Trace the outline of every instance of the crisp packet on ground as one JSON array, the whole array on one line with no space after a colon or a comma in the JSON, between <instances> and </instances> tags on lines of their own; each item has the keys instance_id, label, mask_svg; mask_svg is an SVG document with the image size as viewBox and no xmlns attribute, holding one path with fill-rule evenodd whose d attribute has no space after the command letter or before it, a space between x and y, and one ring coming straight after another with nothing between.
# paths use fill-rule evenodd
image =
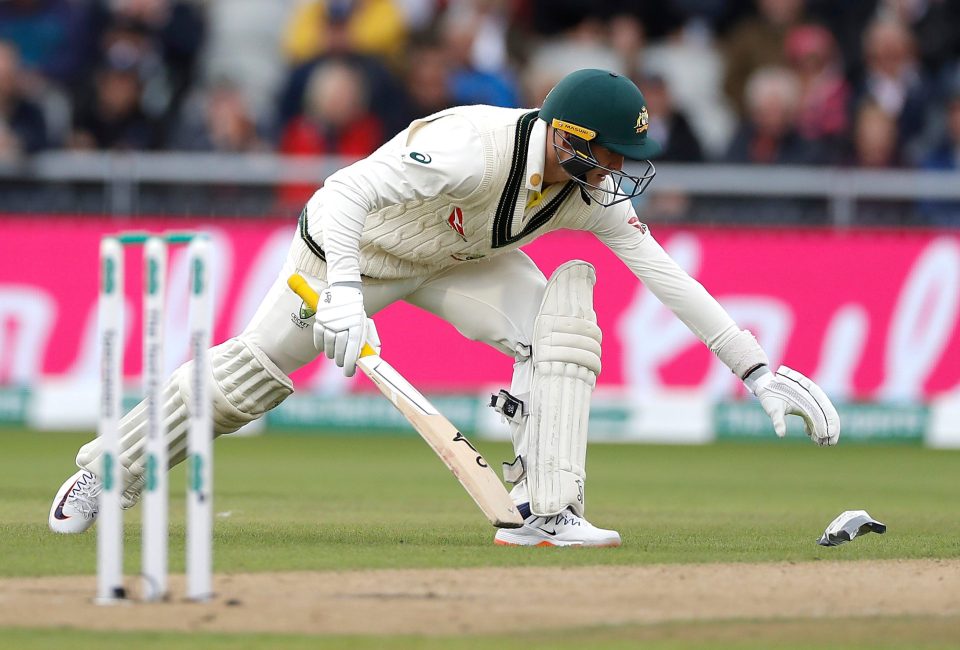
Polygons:
<instances>
[{"instance_id":1,"label":"crisp packet on ground","mask_svg":"<svg viewBox=\"0 0 960 650\"><path fill-rule=\"evenodd\" d=\"M882 534L886 531L886 525L873 519L865 510L844 511L830 523L817 543L823 546L836 546L852 540L859 535L871 532Z\"/></svg>"}]
</instances>

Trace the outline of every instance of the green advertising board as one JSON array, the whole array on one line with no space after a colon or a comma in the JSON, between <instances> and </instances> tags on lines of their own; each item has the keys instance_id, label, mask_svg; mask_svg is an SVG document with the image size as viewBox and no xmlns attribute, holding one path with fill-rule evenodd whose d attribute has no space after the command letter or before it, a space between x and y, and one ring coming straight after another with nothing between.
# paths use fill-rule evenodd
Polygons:
<instances>
[{"instance_id":1,"label":"green advertising board","mask_svg":"<svg viewBox=\"0 0 960 650\"><path fill-rule=\"evenodd\" d=\"M347 431L380 435L386 432L406 432L416 435L410 425L395 407L378 393L330 396L318 395L298 395L292 396L266 415L268 427L286 429L308 429L321 433L325 431ZM481 405L478 399L472 396L443 396L430 399L435 407L465 434L476 430L478 411Z\"/></svg>"},{"instance_id":2,"label":"green advertising board","mask_svg":"<svg viewBox=\"0 0 960 650\"><path fill-rule=\"evenodd\" d=\"M836 405L841 421L841 442L849 442L922 444L929 419L929 406L917 403L848 403ZM718 440L769 440L775 437L770 419L756 400L717 403L713 413L713 424ZM787 417L788 437L797 440L806 439L802 420L797 417Z\"/></svg>"},{"instance_id":3,"label":"green advertising board","mask_svg":"<svg viewBox=\"0 0 960 650\"><path fill-rule=\"evenodd\" d=\"M2 387L0 390L0 423L23 425L26 421L28 404L30 399L30 390L24 387Z\"/></svg>"}]
</instances>

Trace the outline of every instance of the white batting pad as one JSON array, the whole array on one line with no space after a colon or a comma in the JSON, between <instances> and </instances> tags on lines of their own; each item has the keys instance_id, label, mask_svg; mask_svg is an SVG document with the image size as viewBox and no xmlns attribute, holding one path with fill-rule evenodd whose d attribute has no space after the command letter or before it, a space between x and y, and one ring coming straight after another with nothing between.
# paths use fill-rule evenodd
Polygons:
<instances>
[{"instance_id":1,"label":"white batting pad","mask_svg":"<svg viewBox=\"0 0 960 650\"><path fill-rule=\"evenodd\" d=\"M532 355L534 370L528 406L529 413L525 431L528 457L525 461L531 512L539 516L553 516L568 506L582 517L584 510L585 461L590 400L600 369L601 334L592 305L593 289L596 279L594 267L576 259L559 267L548 281L538 317L535 322Z\"/></svg>"},{"instance_id":2,"label":"white batting pad","mask_svg":"<svg viewBox=\"0 0 960 650\"><path fill-rule=\"evenodd\" d=\"M145 458L146 435L148 419L145 399L120 419L119 427L120 447L119 477L121 493L132 487L142 487ZM176 370L161 389L161 400L162 420L169 450L168 461L171 467L183 460L189 417L185 403L180 391L180 375L189 373L189 362ZM101 440L96 438L79 449L76 461L78 466L101 476L103 459ZM123 507L131 507L137 500L129 494Z\"/></svg>"},{"instance_id":3,"label":"white batting pad","mask_svg":"<svg viewBox=\"0 0 960 650\"><path fill-rule=\"evenodd\" d=\"M292 380L254 343L248 341L241 335L212 348L209 352L213 378L212 390L214 431L216 435L231 433L278 405L293 392ZM189 393L189 383L184 381L181 386L181 392Z\"/></svg>"}]
</instances>

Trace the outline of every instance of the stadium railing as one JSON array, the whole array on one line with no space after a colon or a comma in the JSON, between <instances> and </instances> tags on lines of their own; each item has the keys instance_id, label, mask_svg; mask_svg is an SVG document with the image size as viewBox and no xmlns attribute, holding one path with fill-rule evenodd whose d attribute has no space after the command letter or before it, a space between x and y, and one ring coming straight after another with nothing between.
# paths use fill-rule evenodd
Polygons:
<instances>
[{"instance_id":1,"label":"stadium railing","mask_svg":"<svg viewBox=\"0 0 960 650\"><path fill-rule=\"evenodd\" d=\"M6 212L43 213L59 212L128 215L144 214L261 216L278 213L277 189L285 185L318 186L323 179L352 160L338 157L287 157L270 154L180 153L94 153L46 152L12 163L0 164L0 198ZM960 225L960 171L941 172L906 169L873 170L829 167L753 166L710 164L659 164L657 177L639 209L650 221L746 223L804 223L842 227L869 225L922 226Z\"/></svg>"}]
</instances>

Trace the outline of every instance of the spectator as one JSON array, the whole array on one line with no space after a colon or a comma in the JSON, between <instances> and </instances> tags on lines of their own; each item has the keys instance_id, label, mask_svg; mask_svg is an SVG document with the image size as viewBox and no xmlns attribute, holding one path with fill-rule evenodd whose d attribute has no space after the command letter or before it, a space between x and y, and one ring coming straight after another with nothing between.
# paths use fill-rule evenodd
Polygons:
<instances>
[{"instance_id":1,"label":"spectator","mask_svg":"<svg viewBox=\"0 0 960 650\"><path fill-rule=\"evenodd\" d=\"M928 101L931 95L929 83L925 79L918 61L913 36L901 23L888 19L873 21L866 29L864 43L865 76L858 89L856 101L858 106L868 101L878 106L896 121L900 139L909 145L924 129Z\"/></svg>"},{"instance_id":2,"label":"spectator","mask_svg":"<svg viewBox=\"0 0 960 650\"><path fill-rule=\"evenodd\" d=\"M575 6L588 4L570 0L562 0L562 5L571 9L570 13L560 16L555 16L556 22L548 24L551 31L558 26L567 25L566 31L555 34L532 49L527 63L523 71L523 104L527 106L540 106L549 90L568 74L582 68L603 69L626 75L627 67L620 55L607 40L607 35L602 22L588 11L587 6L580 6L578 11L571 11ZM569 22L575 16L580 16L579 22Z\"/></svg>"},{"instance_id":3,"label":"spectator","mask_svg":"<svg viewBox=\"0 0 960 650\"><path fill-rule=\"evenodd\" d=\"M0 162L9 162L20 158L23 154L35 152L44 148L47 144L47 135L44 117L39 107L28 99L22 91L20 84L21 71L19 54L15 46L10 42L0 41Z\"/></svg>"},{"instance_id":4,"label":"spectator","mask_svg":"<svg viewBox=\"0 0 960 650\"><path fill-rule=\"evenodd\" d=\"M926 75L933 76L948 75L952 64L960 57L960 4L954 0L878 0L877 16L893 18L908 28L915 37L918 56Z\"/></svg>"},{"instance_id":5,"label":"spectator","mask_svg":"<svg viewBox=\"0 0 960 650\"><path fill-rule=\"evenodd\" d=\"M305 97L304 113L289 124L281 135L280 152L289 155L336 155L358 159L371 154L384 140L383 125L369 110L368 97L362 74L348 64L332 61L315 68L310 78ZM305 203L317 188L315 182L304 185L292 185L282 188L280 199L283 206L299 206Z\"/></svg>"},{"instance_id":6,"label":"spectator","mask_svg":"<svg viewBox=\"0 0 960 650\"><path fill-rule=\"evenodd\" d=\"M407 122L456 105L451 93L449 80L450 72L450 63L442 44L427 38L417 43L410 51L405 79L406 93L408 97L408 111Z\"/></svg>"},{"instance_id":7,"label":"spectator","mask_svg":"<svg viewBox=\"0 0 960 650\"><path fill-rule=\"evenodd\" d=\"M852 90L843 75L843 68L833 36L824 28L818 25L806 24L794 28L788 33L785 46L787 58L800 83L800 94L798 114L798 131L803 138L819 143L830 160L838 160L841 154L843 140L849 127L849 106Z\"/></svg>"},{"instance_id":8,"label":"spectator","mask_svg":"<svg viewBox=\"0 0 960 650\"><path fill-rule=\"evenodd\" d=\"M208 0L205 4L209 31L201 59L203 76L207 79L227 77L240 84L258 123L272 127L277 123L278 97L289 72L280 45L285 24L295 0Z\"/></svg>"},{"instance_id":9,"label":"spectator","mask_svg":"<svg viewBox=\"0 0 960 650\"><path fill-rule=\"evenodd\" d=\"M657 158L657 162L699 162L704 159L701 145L684 114L675 108L672 96L665 80L659 75L649 75L639 80L638 85L644 94L650 118L648 136L661 145L663 151Z\"/></svg>"},{"instance_id":10,"label":"spectator","mask_svg":"<svg viewBox=\"0 0 960 650\"><path fill-rule=\"evenodd\" d=\"M624 12L613 15L608 22L608 29L610 46L619 56L623 62L625 74L633 79L638 76L643 63L642 55L646 42L645 26L637 17L629 13Z\"/></svg>"},{"instance_id":11,"label":"spectator","mask_svg":"<svg viewBox=\"0 0 960 650\"><path fill-rule=\"evenodd\" d=\"M960 169L960 78L952 90L946 108L946 122L944 132L938 143L923 157L922 168L940 170L955 170Z\"/></svg>"},{"instance_id":12,"label":"spectator","mask_svg":"<svg viewBox=\"0 0 960 650\"><path fill-rule=\"evenodd\" d=\"M866 169L892 169L906 166L896 121L886 110L874 102L867 100L857 108L853 126L851 159L847 162L854 166ZM880 225L903 225L913 217L916 207L911 201L862 198L856 202L856 222Z\"/></svg>"},{"instance_id":13,"label":"spectator","mask_svg":"<svg viewBox=\"0 0 960 650\"><path fill-rule=\"evenodd\" d=\"M797 130L797 110L800 94L800 85L795 75L783 67L767 67L754 72L748 80L745 92L745 101L748 117L741 122L726 157L727 162L759 164L813 164L818 162L818 153L814 144L801 138Z\"/></svg>"},{"instance_id":14,"label":"spectator","mask_svg":"<svg viewBox=\"0 0 960 650\"><path fill-rule=\"evenodd\" d=\"M0 40L10 41L16 45L20 53L23 67L28 73L68 86L72 83L88 62L86 55L89 50L90 2L73 2L69 0L7 0L0 3Z\"/></svg>"},{"instance_id":15,"label":"spectator","mask_svg":"<svg viewBox=\"0 0 960 650\"><path fill-rule=\"evenodd\" d=\"M764 67L785 64L784 41L789 30L801 22L804 12L804 0L755 0L760 15L744 19L731 30L725 41L726 78L724 85L725 92L740 116L745 115L748 107L744 104L747 81L755 71Z\"/></svg>"},{"instance_id":16,"label":"spectator","mask_svg":"<svg viewBox=\"0 0 960 650\"><path fill-rule=\"evenodd\" d=\"M172 141L172 148L190 151L229 152L235 153L268 151L269 143L260 130L239 85L225 79L216 81L204 92L199 93L198 101L187 102L175 135Z\"/></svg>"},{"instance_id":17,"label":"spectator","mask_svg":"<svg viewBox=\"0 0 960 650\"><path fill-rule=\"evenodd\" d=\"M721 157L729 145L736 123L736 118L723 91L724 73L724 62L719 48L706 22L696 17L681 24L666 37L644 48L642 69L663 78L669 88L674 105L689 121L707 156L713 158Z\"/></svg>"},{"instance_id":18,"label":"spectator","mask_svg":"<svg viewBox=\"0 0 960 650\"><path fill-rule=\"evenodd\" d=\"M863 101L856 111L851 137L852 152L848 163L858 167L879 169L905 166L896 122L889 112L874 101Z\"/></svg>"},{"instance_id":19,"label":"spectator","mask_svg":"<svg viewBox=\"0 0 960 650\"><path fill-rule=\"evenodd\" d=\"M167 130L178 114L182 103L194 82L198 56L204 42L205 28L204 18L196 4L182 0L104 0L97 17L101 58L116 44L137 52L140 81L142 86L141 99L142 110L155 123L158 130L157 139L165 139Z\"/></svg>"},{"instance_id":20,"label":"spectator","mask_svg":"<svg viewBox=\"0 0 960 650\"><path fill-rule=\"evenodd\" d=\"M655 3L646 3L635 0L604 0L600 2L585 0L527 0L517 4L528 7L530 29L537 35L547 37L570 36L572 31L586 28L605 31L608 26L611 32L617 30L618 18L629 16L643 26L644 37L657 40L676 30L684 21L687 9L679 5L691 3L681 0L667 0ZM611 40L616 41L620 36L610 33ZM696 0L701 6L704 0Z\"/></svg>"},{"instance_id":21,"label":"spectator","mask_svg":"<svg viewBox=\"0 0 960 650\"><path fill-rule=\"evenodd\" d=\"M447 0L394 0L398 10L408 31L412 33L424 33L430 30L440 9L440 5L444 4Z\"/></svg>"},{"instance_id":22,"label":"spectator","mask_svg":"<svg viewBox=\"0 0 960 650\"><path fill-rule=\"evenodd\" d=\"M158 144L158 125L144 113L141 104L142 85L139 74L141 63L139 51L123 41L110 46L105 61L96 71L92 95L78 106L70 139L70 147L77 149L142 150L155 148Z\"/></svg>"},{"instance_id":23,"label":"spectator","mask_svg":"<svg viewBox=\"0 0 960 650\"><path fill-rule=\"evenodd\" d=\"M922 167L929 170L952 171L960 170L960 74L948 100L946 120L944 132L940 139L924 157L922 161ZM960 202L930 201L921 203L920 209L927 222L937 225L955 227L960 226Z\"/></svg>"},{"instance_id":24,"label":"spectator","mask_svg":"<svg viewBox=\"0 0 960 650\"><path fill-rule=\"evenodd\" d=\"M405 112L396 108L404 104L405 98L402 86L398 80L377 57L358 51L345 14L329 14L326 26L325 52L314 59L293 68L290 72L280 99L278 111L277 131L282 132L293 119L301 115L306 104L304 98L309 80L316 69L330 62L340 62L348 65L362 75L371 108L382 124L384 137L389 137L407 126Z\"/></svg>"},{"instance_id":25,"label":"spectator","mask_svg":"<svg viewBox=\"0 0 960 650\"><path fill-rule=\"evenodd\" d=\"M344 30L353 51L380 57L386 61L393 60L402 54L406 38L406 28L403 14L393 0L311 0L298 6L288 22L283 45L289 61L295 65L304 63L329 52L336 46L331 43L330 27Z\"/></svg>"},{"instance_id":26,"label":"spectator","mask_svg":"<svg viewBox=\"0 0 960 650\"><path fill-rule=\"evenodd\" d=\"M441 28L442 36L452 68L450 75L450 85L454 103L459 105L482 104L506 107L516 107L520 105L520 95L517 81L507 63L505 39L506 27L499 3L476 0L462 0L450 6L444 17Z\"/></svg>"}]
</instances>

